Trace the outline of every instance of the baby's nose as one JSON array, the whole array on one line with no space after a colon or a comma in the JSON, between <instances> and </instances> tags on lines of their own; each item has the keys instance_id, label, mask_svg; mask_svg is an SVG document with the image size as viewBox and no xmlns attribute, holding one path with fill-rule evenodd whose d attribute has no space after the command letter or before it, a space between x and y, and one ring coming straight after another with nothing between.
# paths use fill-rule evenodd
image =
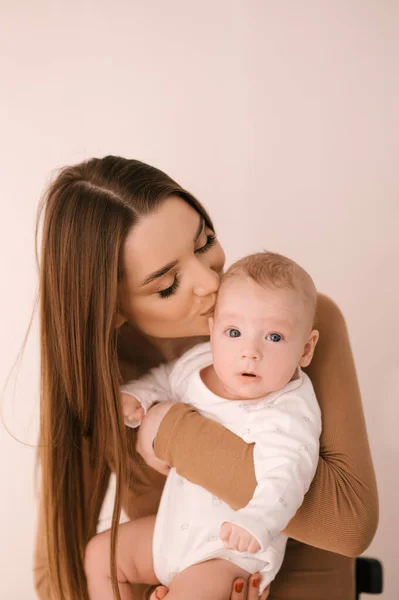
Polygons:
<instances>
[{"instance_id":1,"label":"baby's nose","mask_svg":"<svg viewBox=\"0 0 399 600\"><path fill-rule=\"evenodd\" d=\"M260 360L261 356L261 354L259 350L253 348L251 349L244 349L241 354L242 359L243 359L256 360L254 361Z\"/></svg>"}]
</instances>

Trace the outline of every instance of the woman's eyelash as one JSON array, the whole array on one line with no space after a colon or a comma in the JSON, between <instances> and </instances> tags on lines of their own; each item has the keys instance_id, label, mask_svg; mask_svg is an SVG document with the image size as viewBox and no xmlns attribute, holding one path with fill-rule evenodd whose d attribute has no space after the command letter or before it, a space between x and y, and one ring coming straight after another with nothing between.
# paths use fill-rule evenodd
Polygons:
<instances>
[{"instance_id":1,"label":"woman's eyelash","mask_svg":"<svg viewBox=\"0 0 399 600\"><path fill-rule=\"evenodd\" d=\"M204 246L195 250L195 253L204 253L208 251L216 242L216 235L214 234L210 234L207 236L207 240Z\"/></svg>"},{"instance_id":2,"label":"woman's eyelash","mask_svg":"<svg viewBox=\"0 0 399 600\"><path fill-rule=\"evenodd\" d=\"M163 298L167 298L174 294L177 289L179 285L179 281L177 273L171 286L165 289L158 292L160 297Z\"/></svg>"}]
</instances>

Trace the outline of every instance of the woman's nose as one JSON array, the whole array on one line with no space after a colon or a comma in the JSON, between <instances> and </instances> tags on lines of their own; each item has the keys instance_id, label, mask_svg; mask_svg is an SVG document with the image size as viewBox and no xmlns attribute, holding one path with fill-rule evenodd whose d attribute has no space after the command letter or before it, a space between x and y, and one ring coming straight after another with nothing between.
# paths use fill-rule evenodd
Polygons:
<instances>
[{"instance_id":1,"label":"woman's nose","mask_svg":"<svg viewBox=\"0 0 399 600\"><path fill-rule=\"evenodd\" d=\"M254 348L246 348L241 351L241 358L244 359L257 361L261 359L261 353L258 349Z\"/></svg>"},{"instance_id":2,"label":"woman's nose","mask_svg":"<svg viewBox=\"0 0 399 600\"><path fill-rule=\"evenodd\" d=\"M218 289L220 281L220 276L213 270L210 267L203 264L199 261L197 261L197 269L194 275L194 291L195 295L200 296L206 296L212 293L216 293Z\"/></svg>"}]
</instances>

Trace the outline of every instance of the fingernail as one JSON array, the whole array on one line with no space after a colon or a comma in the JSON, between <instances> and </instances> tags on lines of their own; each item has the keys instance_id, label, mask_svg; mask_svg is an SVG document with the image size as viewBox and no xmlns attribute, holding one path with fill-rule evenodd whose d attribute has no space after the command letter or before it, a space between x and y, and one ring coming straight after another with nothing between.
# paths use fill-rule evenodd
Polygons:
<instances>
[{"instance_id":1,"label":"fingernail","mask_svg":"<svg viewBox=\"0 0 399 600\"><path fill-rule=\"evenodd\" d=\"M252 586L255 587L259 587L260 583L260 578L258 577L254 577L256 578L253 578L252 582Z\"/></svg>"},{"instance_id":2,"label":"fingernail","mask_svg":"<svg viewBox=\"0 0 399 600\"><path fill-rule=\"evenodd\" d=\"M242 592L244 587L244 583L242 582L236 582L235 585L235 590L237 593L241 593Z\"/></svg>"}]
</instances>

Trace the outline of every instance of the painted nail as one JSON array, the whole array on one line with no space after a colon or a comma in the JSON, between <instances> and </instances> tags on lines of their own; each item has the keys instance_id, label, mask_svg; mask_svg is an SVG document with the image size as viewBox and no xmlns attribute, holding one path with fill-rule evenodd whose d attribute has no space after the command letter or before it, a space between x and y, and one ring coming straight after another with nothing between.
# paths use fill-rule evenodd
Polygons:
<instances>
[{"instance_id":1,"label":"painted nail","mask_svg":"<svg viewBox=\"0 0 399 600\"><path fill-rule=\"evenodd\" d=\"M241 593L242 592L244 587L244 583L242 582L236 582L235 585L235 590L237 593Z\"/></svg>"},{"instance_id":2,"label":"painted nail","mask_svg":"<svg viewBox=\"0 0 399 600\"><path fill-rule=\"evenodd\" d=\"M260 578L258 577L254 577L256 578L253 578L252 582L252 586L257 588L258 586L259 588L260 582Z\"/></svg>"}]
</instances>

